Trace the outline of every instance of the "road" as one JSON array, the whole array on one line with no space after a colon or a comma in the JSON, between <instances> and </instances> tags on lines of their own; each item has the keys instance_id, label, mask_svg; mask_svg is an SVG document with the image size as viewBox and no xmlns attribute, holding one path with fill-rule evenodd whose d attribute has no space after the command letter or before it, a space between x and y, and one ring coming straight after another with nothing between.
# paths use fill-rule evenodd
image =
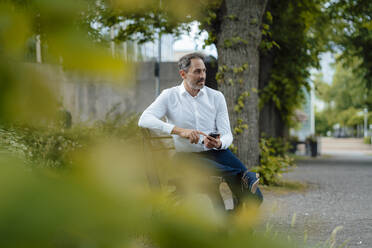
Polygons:
<instances>
[{"instance_id":1,"label":"road","mask_svg":"<svg viewBox=\"0 0 372 248\"><path fill-rule=\"evenodd\" d=\"M347 247L372 248L372 148L362 144L360 140L340 140L327 138L325 142L323 140L322 151L323 157L314 159L306 159L298 161L298 168L284 177L288 179L307 183L308 189L302 192L288 192L284 194L279 194L271 192L266 193L263 207L265 222L270 222L279 232L288 233L294 239L303 241L306 236L309 244L316 244L323 243L330 238L332 232L337 226L339 230L336 236L338 246L347 240Z\"/></svg>"}]
</instances>

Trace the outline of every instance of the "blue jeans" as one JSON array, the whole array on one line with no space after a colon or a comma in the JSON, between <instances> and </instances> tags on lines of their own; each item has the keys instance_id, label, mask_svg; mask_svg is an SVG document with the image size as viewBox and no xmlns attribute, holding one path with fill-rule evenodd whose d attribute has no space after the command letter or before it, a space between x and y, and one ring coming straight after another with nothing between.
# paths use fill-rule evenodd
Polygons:
<instances>
[{"instance_id":1,"label":"blue jeans","mask_svg":"<svg viewBox=\"0 0 372 248\"><path fill-rule=\"evenodd\" d=\"M194 158L198 160L209 169L215 173L215 175L223 177L229 186L234 196L234 209L241 204L241 201L243 198L248 199L252 199L261 204L263 200L263 195L258 187L254 195L248 189L241 186L241 180L244 173L251 180L256 180L256 173L252 172L248 172L247 168L244 165L229 149L224 150L209 150L204 152L200 152L192 153ZM222 207L224 204L222 199L219 193L219 190L216 186L216 190L213 192L208 192L211 198L215 205ZM177 155L186 155L190 155L190 153L177 153Z\"/></svg>"}]
</instances>

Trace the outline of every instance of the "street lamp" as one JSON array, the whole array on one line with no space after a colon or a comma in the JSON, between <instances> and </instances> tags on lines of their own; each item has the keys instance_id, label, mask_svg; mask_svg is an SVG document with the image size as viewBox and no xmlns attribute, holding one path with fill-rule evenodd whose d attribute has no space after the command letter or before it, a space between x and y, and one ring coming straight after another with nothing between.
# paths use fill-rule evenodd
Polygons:
<instances>
[{"instance_id":1,"label":"street lamp","mask_svg":"<svg viewBox=\"0 0 372 248\"><path fill-rule=\"evenodd\" d=\"M155 99L160 93L160 68L162 52L161 47L162 49L162 41L161 28L159 28L158 41L158 55L157 60L155 64ZM159 3L159 10L161 10L162 6L162 1L160 0Z\"/></svg>"}]
</instances>

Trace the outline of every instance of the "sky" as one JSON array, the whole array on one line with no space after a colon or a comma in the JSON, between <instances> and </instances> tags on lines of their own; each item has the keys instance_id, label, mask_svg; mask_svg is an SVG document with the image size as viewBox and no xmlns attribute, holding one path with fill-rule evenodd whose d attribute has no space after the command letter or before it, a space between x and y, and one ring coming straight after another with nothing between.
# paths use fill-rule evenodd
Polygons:
<instances>
[{"instance_id":1,"label":"sky","mask_svg":"<svg viewBox=\"0 0 372 248\"><path fill-rule=\"evenodd\" d=\"M334 73L334 69L332 68L331 64L335 62L333 54L332 54L328 52L321 55L321 59L320 64L321 64L321 68L318 72L318 70L312 70L312 74L318 73L321 72L323 76L323 81L329 84L332 84L333 77ZM322 100L316 99L315 99L314 103L316 107L317 111L321 111L324 109L325 105L325 104Z\"/></svg>"},{"instance_id":2,"label":"sky","mask_svg":"<svg viewBox=\"0 0 372 248\"><path fill-rule=\"evenodd\" d=\"M196 50L204 52L207 55L211 55L215 57L217 57L217 51L215 46L213 45L208 46L204 49L202 48L204 41L208 36L207 31L203 31L199 36L199 31L198 24L197 22L193 22L191 26L191 30L190 34L187 34L181 35L180 39L175 42L172 48L176 51L181 51Z\"/></svg>"},{"instance_id":3,"label":"sky","mask_svg":"<svg viewBox=\"0 0 372 248\"><path fill-rule=\"evenodd\" d=\"M323 78L325 82L331 84L332 82L334 71L334 70L331 66L331 64L335 62L334 57L334 55L328 52L326 53L324 53L321 57L321 68L320 72L323 74Z\"/></svg>"}]
</instances>

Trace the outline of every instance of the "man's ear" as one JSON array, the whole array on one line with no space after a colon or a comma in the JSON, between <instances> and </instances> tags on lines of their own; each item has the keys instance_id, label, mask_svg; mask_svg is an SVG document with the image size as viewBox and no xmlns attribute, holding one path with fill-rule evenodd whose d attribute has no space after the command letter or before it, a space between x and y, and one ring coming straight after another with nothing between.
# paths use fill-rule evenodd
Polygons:
<instances>
[{"instance_id":1,"label":"man's ear","mask_svg":"<svg viewBox=\"0 0 372 248\"><path fill-rule=\"evenodd\" d=\"M183 70L179 70L179 73L182 78L185 79L186 75L186 72Z\"/></svg>"}]
</instances>

